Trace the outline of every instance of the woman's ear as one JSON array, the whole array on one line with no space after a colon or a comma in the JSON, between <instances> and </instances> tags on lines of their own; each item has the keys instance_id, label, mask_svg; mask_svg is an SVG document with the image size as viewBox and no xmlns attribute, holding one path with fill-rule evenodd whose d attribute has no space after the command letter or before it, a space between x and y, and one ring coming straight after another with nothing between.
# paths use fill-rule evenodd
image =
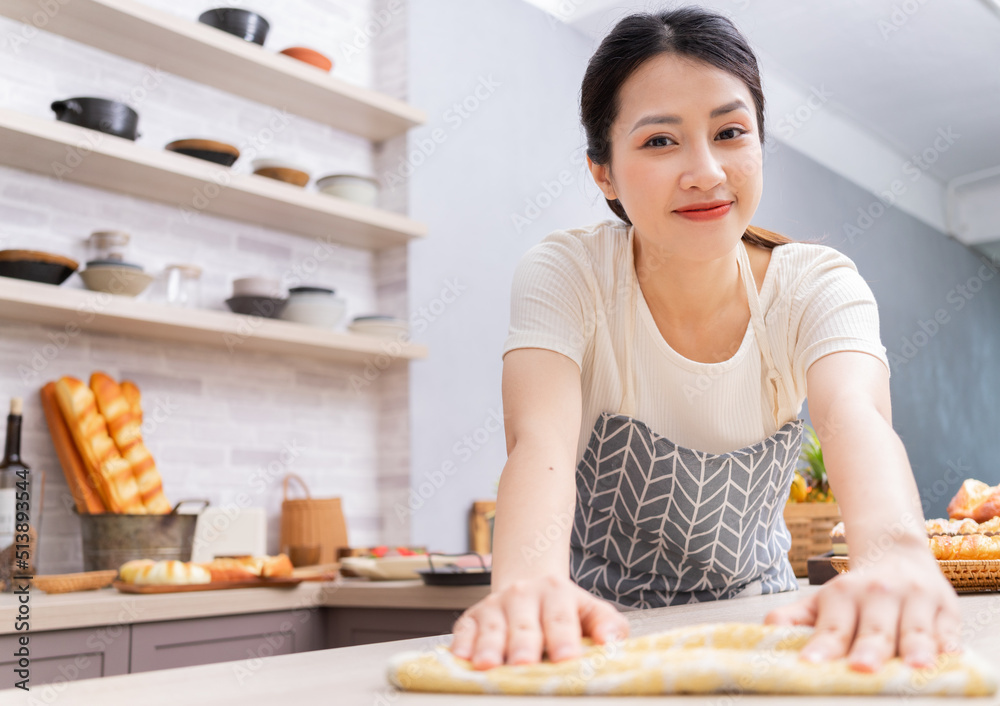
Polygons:
<instances>
[{"instance_id":1,"label":"woman's ear","mask_svg":"<svg viewBox=\"0 0 1000 706\"><path fill-rule=\"evenodd\" d=\"M610 178L610 165L601 165L594 163L587 154L586 159L588 167L596 183L608 200L613 201L618 198L613 184Z\"/></svg>"}]
</instances>

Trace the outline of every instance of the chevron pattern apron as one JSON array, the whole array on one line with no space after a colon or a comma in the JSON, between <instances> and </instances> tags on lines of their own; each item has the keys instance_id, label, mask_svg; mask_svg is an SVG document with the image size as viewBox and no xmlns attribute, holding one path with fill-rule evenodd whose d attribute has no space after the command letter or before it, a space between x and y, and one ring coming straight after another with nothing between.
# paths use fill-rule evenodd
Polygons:
<instances>
[{"instance_id":1,"label":"chevron pattern apron","mask_svg":"<svg viewBox=\"0 0 1000 706\"><path fill-rule=\"evenodd\" d=\"M768 439L731 452L715 454L679 446L633 418L635 403L631 347L635 324L637 282L633 261L624 366L623 399L617 413L603 412L598 419L576 473L577 498L571 541L571 576L576 583L590 592L626 608L648 608L792 590L799 588L786 554L792 543L782 515L799 454L803 423L798 417L778 428L779 421L793 416L784 384L774 364L746 247L741 240L737 248L740 274L747 291L753 329L762 354L762 369L767 371L765 389L773 398ZM634 259L629 237L629 260Z\"/></svg>"}]
</instances>

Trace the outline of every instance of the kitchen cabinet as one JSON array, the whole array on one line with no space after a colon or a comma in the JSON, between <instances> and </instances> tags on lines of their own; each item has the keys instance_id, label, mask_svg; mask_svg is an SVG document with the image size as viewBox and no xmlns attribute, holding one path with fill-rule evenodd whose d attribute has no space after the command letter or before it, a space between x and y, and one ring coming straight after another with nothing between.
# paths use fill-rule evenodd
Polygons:
<instances>
[{"instance_id":1,"label":"kitchen cabinet","mask_svg":"<svg viewBox=\"0 0 1000 706\"><path fill-rule=\"evenodd\" d=\"M129 673L130 641L130 625L114 625L92 628L33 632L29 633L30 686L43 684L125 674ZM0 689L11 688L19 678L13 671L17 661L14 654L20 647L18 640L19 634L0 635Z\"/></svg>"},{"instance_id":2,"label":"kitchen cabinet","mask_svg":"<svg viewBox=\"0 0 1000 706\"><path fill-rule=\"evenodd\" d=\"M453 624L461 614L462 610L439 610L384 608L328 608L325 612L326 647L346 647L451 633Z\"/></svg>"},{"instance_id":3,"label":"kitchen cabinet","mask_svg":"<svg viewBox=\"0 0 1000 706\"><path fill-rule=\"evenodd\" d=\"M289 654L322 648L322 620L318 609L303 610L133 624L132 631L130 669L132 673L247 659L247 669L252 671L256 660L267 656Z\"/></svg>"},{"instance_id":4,"label":"kitchen cabinet","mask_svg":"<svg viewBox=\"0 0 1000 706\"><path fill-rule=\"evenodd\" d=\"M316 68L202 24L131 0L80 0L53 2L38 0L5 0L0 5L0 14L18 21L30 16L37 27L146 65L311 119L374 141L380 141L401 134L427 120L424 112L392 97L348 83ZM281 18L268 15L272 25Z\"/></svg>"}]
</instances>

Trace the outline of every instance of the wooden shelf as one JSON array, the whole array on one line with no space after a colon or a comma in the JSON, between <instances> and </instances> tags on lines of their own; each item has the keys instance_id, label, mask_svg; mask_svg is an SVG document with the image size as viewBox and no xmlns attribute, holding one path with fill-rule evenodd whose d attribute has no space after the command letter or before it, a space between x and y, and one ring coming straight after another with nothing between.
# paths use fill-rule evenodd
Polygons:
<instances>
[{"instance_id":1,"label":"wooden shelf","mask_svg":"<svg viewBox=\"0 0 1000 706\"><path fill-rule=\"evenodd\" d=\"M186 19L128 0L62 0L57 3L38 0L3 0L0 4L0 14L18 21L36 15L47 18L40 28L111 53L256 101L377 141L398 135L426 121L425 112L389 96L353 85L313 67L198 22L196 18ZM268 17L273 27L282 17Z\"/></svg>"},{"instance_id":2,"label":"wooden shelf","mask_svg":"<svg viewBox=\"0 0 1000 706\"><path fill-rule=\"evenodd\" d=\"M170 204L194 215L203 212L310 237L321 238L356 247L379 249L406 243L410 239L424 236L427 227L406 217L255 175L242 175L209 162L164 150L154 150L128 140L55 120L46 120L0 108L0 164Z\"/></svg>"},{"instance_id":3,"label":"wooden shelf","mask_svg":"<svg viewBox=\"0 0 1000 706\"><path fill-rule=\"evenodd\" d=\"M426 346L410 343L399 345L394 340L326 330L294 323L199 309L185 309L118 296L0 277L0 318L59 327L70 334L79 329L176 342L200 344L224 349L236 354L245 351L262 352L294 356L305 356L341 362L362 363L381 355L402 359L421 359L427 356Z\"/></svg>"}]
</instances>

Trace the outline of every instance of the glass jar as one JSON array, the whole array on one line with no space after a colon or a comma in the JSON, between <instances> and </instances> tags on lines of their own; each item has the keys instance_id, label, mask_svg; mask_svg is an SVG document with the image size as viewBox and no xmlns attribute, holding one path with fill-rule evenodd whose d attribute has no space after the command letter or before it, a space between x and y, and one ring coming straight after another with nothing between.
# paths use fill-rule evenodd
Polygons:
<instances>
[{"instance_id":1,"label":"glass jar","mask_svg":"<svg viewBox=\"0 0 1000 706\"><path fill-rule=\"evenodd\" d=\"M128 233L120 231L96 231L91 234L88 240L88 261L105 261L122 262L127 261L130 237Z\"/></svg>"},{"instance_id":2,"label":"glass jar","mask_svg":"<svg viewBox=\"0 0 1000 706\"><path fill-rule=\"evenodd\" d=\"M198 308L201 304L200 279L202 272L202 268L198 266L189 264L171 264L164 269L165 289L165 299L168 304L186 308Z\"/></svg>"}]
</instances>

